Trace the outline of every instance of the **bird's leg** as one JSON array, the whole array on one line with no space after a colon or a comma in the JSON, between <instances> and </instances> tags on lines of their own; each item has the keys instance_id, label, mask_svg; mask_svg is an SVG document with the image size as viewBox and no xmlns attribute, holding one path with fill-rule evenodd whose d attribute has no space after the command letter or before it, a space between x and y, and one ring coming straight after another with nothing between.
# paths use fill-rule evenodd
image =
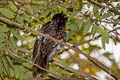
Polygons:
<instances>
[{"instance_id":1,"label":"bird's leg","mask_svg":"<svg viewBox=\"0 0 120 80\"><path fill-rule=\"evenodd\" d=\"M62 47L62 41L64 40L58 40L60 41L53 46L54 47L58 48L56 49L61 49Z\"/></svg>"},{"instance_id":2,"label":"bird's leg","mask_svg":"<svg viewBox=\"0 0 120 80\"><path fill-rule=\"evenodd\" d=\"M43 38L42 37L41 35L37 35L37 39L39 40Z\"/></svg>"},{"instance_id":3,"label":"bird's leg","mask_svg":"<svg viewBox=\"0 0 120 80\"><path fill-rule=\"evenodd\" d=\"M47 33L43 40L43 43L45 43L47 39L48 39L50 35L48 34Z\"/></svg>"},{"instance_id":4,"label":"bird's leg","mask_svg":"<svg viewBox=\"0 0 120 80\"><path fill-rule=\"evenodd\" d=\"M62 41L64 40L61 40L53 46L54 48L52 52L50 54L48 59L49 59L50 62L56 55L57 57L57 55L59 51L62 47Z\"/></svg>"},{"instance_id":5,"label":"bird's leg","mask_svg":"<svg viewBox=\"0 0 120 80\"><path fill-rule=\"evenodd\" d=\"M57 46L58 51L59 50L62 48L62 44L63 40L59 40L59 43L58 41L56 48Z\"/></svg>"}]
</instances>

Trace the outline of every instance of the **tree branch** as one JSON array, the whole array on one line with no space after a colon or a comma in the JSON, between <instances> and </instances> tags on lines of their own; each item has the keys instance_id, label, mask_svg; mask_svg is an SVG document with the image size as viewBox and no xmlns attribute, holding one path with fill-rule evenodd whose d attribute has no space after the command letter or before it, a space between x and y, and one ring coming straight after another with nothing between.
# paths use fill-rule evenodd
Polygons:
<instances>
[{"instance_id":1,"label":"tree branch","mask_svg":"<svg viewBox=\"0 0 120 80\"><path fill-rule=\"evenodd\" d=\"M67 79L54 73L49 71L49 70L46 69L39 66L40 65L35 64L30 61L29 62L26 58L25 60L24 58L13 53L9 50L4 49L6 48L0 47L2 49L6 52L18 58L23 60L24 61L37 67L40 69L41 69L52 74L52 75L49 76L52 77L56 79L60 79L65 80Z\"/></svg>"},{"instance_id":2,"label":"tree branch","mask_svg":"<svg viewBox=\"0 0 120 80\"><path fill-rule=\"evenodd\" d=\"M67 66L66 66L63 64L57 61L53 61L54 64L68 71L73 72L78 75L83 76L86 78L90 79L91 80L98 80L94 78L94 77L87 74L83 72L78 72L78 71L71 68Z\"/></svg>"},{"instance_id":3,"label":"tree branch","mask_svg":"<svg viewBox=\"0 0 120 80\"><path fill-rule=\"evenodd\" d=\"M110 11L115 12L119 15L120 15L120 13L117 9L111 8L110 8L107 6L101 5L103 4L96 2L98 1L91 0L87 0L90 2L100 7L106 9L104 8L108 8Z\"/></svg>"},{"instance_id":4,"label":"tree branch","mask_svg":"<svg viewBox=\"0 0 120 80\"><path fill-rule=\"evenodd\" d=\"M90 79L91 80L95 80L97 79L92 76L84 72L78 72L78 71L71 68L57 61L53 60L52 63L68 71L76 74L80 76L83 76ZM25 49L20 50L22 49L18 49L22 52L30 54L28 53L32 54L30 53L33 53Z\"/></svg>"}]
</instances>

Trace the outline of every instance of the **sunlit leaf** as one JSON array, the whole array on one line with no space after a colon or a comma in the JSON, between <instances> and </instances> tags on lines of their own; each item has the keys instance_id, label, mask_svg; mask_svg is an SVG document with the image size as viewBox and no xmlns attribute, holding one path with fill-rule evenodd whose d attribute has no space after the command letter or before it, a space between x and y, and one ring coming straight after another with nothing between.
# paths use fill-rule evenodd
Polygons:
<instances>
[{"instance_id":1,"label":"sunlit leaf","mask_svg":"<svg viewBox=\"0 0 120 80\"><path fill-rule=\"evenodd\" d=\"M18 49L17 45L15 44L17 44L15 39L12 37L9 38L9 39L12 45L15 49Z\"/></svg>"},{"instance_id":2,"label":"sunlit leaf","mask_svg":"<svg viewBox=\"0 0 120 80\"><path fill-rule=\"evenodd\" d=\"M2 59L0 59L0 74L1 76L3 72L3 68Z\"/></svg>"},{"instance_id":3,"label":"sunlit leaf","mask_svg":"<svg viewBox=\"0 0 120 80\"><path fill-rule=\"evenodd\" d=\"M99 7L96 5L92 5L94 6L93 11L96 15L96 12L98 12Z\"/></svg>"},{"instance_id":4,"label":"sunlit leaf","mask_svg":"<svg viewBox=\"0 0 120 80\"><path fill-rule=\"evenodd\" d=\"M11 60L7 55L6 58L11 68L14 69L14 66Z\"/></svg>"},{"instance_id":5,"label":"sunlit leaf","mask_svg":"<svg viewBox=\"0 0 120 80\"><path fill-rule=\"evenodd\" d=\"M32 40L28 45L29 48L33 48L34 42L36 41Z\"/></svg>"},{"instance_id":6,"label":"sunlit leaf","mask_svg":"<svg viewBox=\"0 0 120 80\"><path fill-rule=\"evenodd\" d=\"M17 12L17 8L12 1L9 1L9 5L12 11Z\"/></svg>"},{"instance_id":7,"label":"sunlit leaf","mask_svg":"<svg viewBox=\"0 0 120 80\"><path fill-rule=\"evenodd\" d=\"M15 29L10 30L12 31L12 33L17 39L22 40L23 40L23 37L21 36L20 35Z\"/></svg>"},{"instance_id":8,"label":"sunlit leaf","mask_svg":"<svg viewBox=\"0 0 120 80\"><path fill-rule=\"evenodd\" d=\"M26 14L23 15L25 21L28 21L29 23L30 19L30 15Z\"/></svg>"},{"instance_id":9,"label":"sunlit leaf","mask_svg":"<svg viewBox=\"0 0 120 80\"><path fill-rule=\"evenodd\" d=\"M109 43L109 35L107 31L99 27L98 28L98 33L102 34L101 35L102 43L104 50L105 48L105 43Z\"/></svg>"},{"instance_id":10,"label":"sunlit leaf","mask_svg":"<svg viewBox=\"0 0 120 80\"><path fill-rule=\"evenodd\" d=\"M93 38L94 36L97 31L97 25L96 24L92 24L92 32Z\"/></svg>"},{"instance_id":11,"label":"sunlit leaf","mask_svg":"<svg viewBox=\"0 0 120 80\"><path fill-rule=\"evenodd\" d=\"M7 28L5 24L1 23L0 24L0 32L8 32L9 28L8 27Z\"/></svg>"},{"instance_id":12,"label":"sunlit leaf","mask_svg":"<svg viewBox=\"0 0 120 80\"><path fill-rule=\"evenodd\" d=\"M6 37L6 33L1 33L0 31L0 37L4 37L2 38Z\"/></svg>"},{"instance_id":13,"label":"sunlit leaf","mask_svg":"<svg viewBox=\"0 0 120 80\"><path fill-rule=\"evenodd\" d=\"M68 24L67 22L66 29L70 29L72 31L79 31L78 25L75 23L69 22Z\"/></svg>"},{"instance_id":14,"label":"sunlit leaf","mask_svg":"<svg viewBox=\"0 0 120 80\"><path fill-rule=\"evenodd\" d=\"M71 13L73 14L70 15L70 18L73 18L78 12L79 11L75 11Z\"/></svg>"},{"instance_id":15,"label":"sunlit leaf","mask_svg":"<svg viewBox=\"0 0 120 80\"><path fill-rule=\"evenodd\" d=\"M0 43L4 42L6 39L5 40L6 34L5 33L1 33L0 31Z\"/></svg>"},{"instance_id":16,"label":"sunlit leaf","mask_svg":"<svg viewBox=\"0 0 120 80\"><path fill-rule=\"evenodd\" d=\"M8 75L10 75L10 67L8 62L5 57L6 56L2 57L2 61L4 68Z\"/></svg>"},{"instance_id":17,"label":"sunlit leaf","mask_svg":"<svg viewBox=\"0 0 120 80\"><path fill-rule=\"evenodd\" d=\"M66 33L67 35L67 40L69 40L71 36L74 36L72 35L76 32L72 31L70 31Z\"/></svg>"},{"instance_id":18,"label":"sunlit leaf","mask_svg":"<svg viewBox=\"0 0 120 80\"><path fill-rule=\"evenodd\" d=\"M108 57L109 56L112 54L109 52L105 52L103 55Z\"/></svg>"},{"instance_id":19,"label":"sunlit leaf","mask_svg":"<svg viewBox=\"0 0 120 80\"><path fill-rule=\"evenodd\" d=\"M5 38L1 37L0 38L0 43L4 42L5 40Z\"/></svg>"},{"instance_id":20,"label":"sunlit leaf","mask_svg":"<svg viewBox=\"0 0 120 80\"><path fill-rule=\"evenodd\" d=\"M10 41L8 41L8 43L10 50L14 53L16 53L16 49L15 49Z\"/></svg>"},{"instance_id":21,"label":"sunlit leaf","mask_svg":"<svg viewBox=\"0 0 120 80\"><path fill-rule=\"evenodd\" d=\"M89 30L91 25L90 24L90 19L88 18L85 24L87 25L85 27L84 25L83 35L86 35L87 34Z\"/></svg>"},{"instance_id":22,"label":"sunlit leaf","mask_svg":"<svg viewBox=\"0 0 120 80\"><path fill-rule=\"evenodd\" d=\"M23 23L24 21L24 17L22 16L17 16L15 20L19 23Z\"/></svg>"},{"instance_id":23,"label":"sunlit leaf","mask_svg":"<svg viewBox=\"0 0 120 80\"><path fill-rule=\"evenodd\" d=\"M106 13L99 18L101 19L105 19L111 16L112 16L112 12L108 12Z\"/></svg>"},{"instance_id":24,"label":"sunlit leaf","mask_svg":"<svg viewBox=\"0 0 120 80\"><path fill-rule=\"evenodd\" d=\"M14 18L14 14L15 15L10 9L4 8L0 8L0 13L2 13L5 17L10 18Z\"/></svg>"},{"instance_id":25,"label":"sunlit leaf","mask_svg":"<svg viewBox=\"0 0 120 80\"><path fill-rule=\"evenodd\" d=\"M83 0L78 0L77 5L77 7L80 11L83 7Z\"/></svg>"}]
</instances>

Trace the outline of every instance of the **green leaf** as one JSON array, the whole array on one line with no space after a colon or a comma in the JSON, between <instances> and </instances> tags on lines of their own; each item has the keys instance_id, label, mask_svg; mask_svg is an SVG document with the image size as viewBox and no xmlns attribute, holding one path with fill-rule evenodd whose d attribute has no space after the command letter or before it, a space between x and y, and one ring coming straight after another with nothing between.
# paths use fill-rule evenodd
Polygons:
<instances>
[{"instance_id":1,"label":"green leaf","mask_svg":"<svg viewBox=\"0 0 120 80\"><path fill-rule=\"evenodd\" d=\"M28 45L29 49L33 48L34 42L36 41L32 40Z\"/></svg>"},{"instance_id":2,"label":"green leaf","mask_svg":"<svg viewBox=\"0 0 120 80\"><path fill-rule=\"evenodd\" d=\"M96 15L96 11L97 13L99 8L97 5L93 5L94 9L93 7L93 11Z\"/></svg>"},{"instance_id":3,"label":"green leaf","mask_svg":"<svg viewBox=\"0 0 120 80\"><path fill-rule=\"evenodd\" d=\"M9 1L9 5L12 11L17 12L17 8L12 1Z\"/></svg>"},{"instance_id":4,"label":"green leaf","mask_svg":"<svg viewBox=\"0 0 120 80\"><path fill-rule=\"evenodd\" d=\"M98 27L98 31L97 32L101 34L102 43L104 50L105 48L105 43L109 43L109 36L108 32L100 27Z\"/></svg>"},{"instance_id":5,"label":"green leaf","mask_svg":"<svg viewBox=\"0 0 120 80\"><path fill-rule=\"evenodd\" d=\"M6 58L11 68L14 69L14 68L13 64L11 60L7 55Z\"/></svg>"},{"instance_id":6,"label":"green leaf","mask_svg":"<svg viewBox=\"0 0 120 80\"><path fill-rule=\"evenodd\" d=\"M83 7L83 0L78 0L77 5L77 7L80 11Z\"/></svg>"},{"instance_id":7,"label":"green leaf","mask_svg":"<svg viewBox=\"0 0 120 80\"><path fill-rule=\"evenodd\" d=\"M108 57L109 56L112 54L108 52L105 52L103 55Z\"/></svg>"},{"instance_id":8,"label":"green leaf","mask_svg":"<svg viewBox=\"0 0 120 80\"><path fill-rule=\"evenodd\" d=\"M30 5L31 9L35 11L33 12L38 12L39 11L39 7L41 6L34 5Z\"/></svg>"},{"instance_id":9,"label":"green leaf","mask_svg":"<svg viewBox=\"0 0 120 80\"><path fill-rule=\"evenodd\" d=\"M25 21L30 21L30 15L26 14L23 15Z\"/></svg>"},{"instance_id":10,"label":"green leaf","mask_svg":"<svg viewBox=\"0 0 120 80\"><path fill-rule=\"evenodd\" d=\"M83 28L82 27L83 22L84 24L84 19L85 18L81 19L79 25L79 29Z\"/></svg>"},{"instance_id":11,"label":"green leaf","mask_svg":"<svg viewBox=\"0 0 120 80\"><path fill-rule=\"evenodd\" d=\"M4 8L0 8L0 13L3 13L1 14L8 18L14 18L14 14L15 15L10 9Z\"/></svg>"},{"instance_id":12,"label":"green leaf","mask_svg":"<svg viewBox=\"0 0 120 80\"><path fill-rule=\"evenodd\" d=\"M95 15L96 19L100 19L101 15L100 17L99 11L98 13L97 11Z\"/></svg>"},{"instance_id":13,"label":"green leaf","mask_svg":"<svg viewBox=\"0 0 120 80\"><path fill-rule=\"evenodd\" d=\"M109 35L107 31L105 30L104 30L103 34L104 40L107 42L105 43L109 43Z\"/></svg>"},{"instance_id":14,"label":"green leaf","mask_svg":"<svg viewBox=\"0 0 120 80\"><path fill-rule=\"evenodd\" d=\"M70 29L72 31L79 31L78 25L76 23L68 22L66 25L66 29Z\"/></svg>"},{"instance_id":15,"label":"green leaf","mask_svg":"<svg viewBox=\"0 0 120 80\"><path fill-rule=\"evenodd\" d=\"M9 28L5 26L7 25L5 24L0 22L0 32L8 32Z\"/></svg>"},{"instance_id":16,"label":"green leaf","mask_svg":"<svg viewBox=\"0 0 120 80\"><path fill-rule=\"evenodd\" d=\"M19 23L21 23L21 25L24 21L24 17L22 16L17 16L15 20Z\"/></svg>"},{"instance_id":17,"label":"green leaf","mask_svg":"<svg viewBox=\"0 0 120 80\"><path fill-rule=\"evenodd\" d=\"M20 34L14 29L11 30L12 33L17 39L22 40L24 39L22 38L24 37L20 36Z\"/></svg>"},{"instance_id":18,"label":"green leaf","mask_svg":"<svg viewBox=\"0 0 120 80\"><path fill-rule=\"evenodd\" d=\"M16 44L17 44L15 39L13 38L15 37L11 37L9 38L12 45L17 51L18 47Z\"/></svg>"},{"instance_id":19,"label":"green leaf","mask_svg":"<svg viewBox=\"0 0 120 80\"><path fill-rule=\"evenodd\" d=\"M3 69L2 59L0 59L0 75L2 75Z\"/></svg>"},{"instance_id":20,"label":"green leaf","mask_svg":"<svg viewBox=\"0 0 120 80\"><path fill-rule=\"evenodd\" d=\"M2 62L4 67L7 74L10 75L10 67L7 60L6 61L5 55L2 59Z\"/></svg>"},{"instance_id":21,"label":"green leaf","mask_svg":"<svg viewBox=\"0 0 120 80\"><path fill-rule=\"evenodd\" d=\"M0 43L4 42L6 39L5 40L6 34L5 33L1 33L0 31Z\"/></svg>"},{"instance_id":22,"label":"green leaf","mask_svg":"<svg viewBox=\"0 0 120 80\"><path fill-rule=\"evenodd\" d=\"M112 16L112 12L109 12L104 14L99 18L101 19L105 19L111 16Z\"/></svg>"},{"instance_id":23,"label":"green leaf","mask_svg":"<svg viewBox=\"0 0 120 80\"><path fill-rule=\"evenodd\" d=\"M101 42L102 40L102 45L105 50L105 40L103 39L105 39L102 35L101 40L102 38Z\"/></svg>"},{"instance_id":24,"label":"green leaf","mask_svg":"<svg viewBox=\"0 0 120 80\"><path fill-rule=\"evenodd\" d=\"M75 22L78 28L77 27L78 31L81 27L81 23L82 25L83 21L79 19L76 19Z\"/></svg>"},{"instance_id":25,"label":"green leaf","mask_svg":"<svg viewBox=\"0 0 120 80\"><path fill-rule=\"evenodd\" d=\"M17 67L14 71L15 73L15 77L18 79L20 76L20 70L17 69Z\"/></svg>"},{"instance_id":26,"label":"green leaf","mask_svg":"<svg viewBox=\"0 0 120 80\"><path fill-rule=\"evenodd\" d=\"M4 42L5 40L6 39L1 37L0 39L0 43Z\"/></svg>"},{"instance_id":27,"label":"green leaf","mask_svg":"<svg viewBox=\"0 0 120 80\"><path fill-rule=\"evenodd\" d=\"M97 25L96 24L92 24L92 32L93 38L94 36L97 31Z\"/></svg>"},{"instance_id":28,"label":"green leaf","mask_svg":"<svg viewBox=\"0 0 120 80\"><path fill-rule=\"evenodd\" d=\"M111 36L111 38L114 42L115 45L117 45L117 39L116 41L115 37Z\"/></svg>"},{"instance_id":29,"label":"green leaf","mask_svg":"<svg viewBox=\"0 0 120 80\"><path fill-rule=\"evenodd\" d=\"M66 33L67 35L67 40L69 40L71 36L74 36L72 35L76 32L72 31L70 31Z\"/></svg>"},{"instance_id":30,"label":"green leaf","mask_svg":"<svg viewBox=\"0 0 120 80\"><path fill-rule=\"evenodd\" d=\"M6 37L6 33L1 33L0 31L0 39L1 37L4 38Z\"/></svg>"},{"instance_id":31,"label":"green leaf","mask_svg":"<svg viewBox=\"0 0 120 80\"><path fill-rule=\"evenodd\" d=\"M91 25L90 24L90 19L88 18L85 24L87 25L85 27L84 25L83 35L86 35L87 34L89 30Z\"/></svg>"},{"instance_id":32,"label":"green leaf","mask_svg":"<svg viewBox=\"0 0 120 80\"><path fill-rule=\"evenodd\" d=\"M16 49L13 47L11 42L9 40L8 43L10 50L14 53L16 53Z\"/></svg>"},{"instance_id":33,"label":"green leaf","mask_svg":"<svg viewBox=\"0 0 120 80\"><path fill-rule=\"evenodd\" d=\"M80 11L73 11L71 15L70 14L70 18L74 18L72 17L76 16L76 14Z\"/></svg>"}]
</instances>

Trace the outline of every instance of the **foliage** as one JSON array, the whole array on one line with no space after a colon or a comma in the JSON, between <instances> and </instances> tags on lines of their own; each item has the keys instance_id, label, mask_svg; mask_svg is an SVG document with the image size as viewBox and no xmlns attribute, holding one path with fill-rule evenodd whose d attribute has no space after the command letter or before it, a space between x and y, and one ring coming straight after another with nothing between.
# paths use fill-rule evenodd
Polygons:
<instances>
[{"instance_id":1,"label":"foliage","mask_svg":"<svg viewBox=\"0 0 120 80\"><path fill-rule=\"evenodd\" d=\"M114 43L118 43L120 41L118 37L119 36L119 32L117 32L117 26L119 25L120 17L116 18L114 18L115 16L120 15L120 14L117 13L117 10L119 10L120 4L116 5L114 11L110 10L114 8L109 9L109 7L103 8L100 6L91 2L91 0L87 0L87 2L82 0L1 0L0 3L0 17L3 17L11 21L24 25L28 26L31 28L39 31L41 27L42 24L50 20L54 14L59 12L63 12L67 15L69 15L69 19L66 25L67 41L75 45L80 46L81 50L84 51L90 55L95 50L105 49L105 44L107 43L108 45L110 37L112 39L113 39ZM23 28L21 29L4 22L0 21L0 80L22 80L24 79L36 77L31 69L32 65L28 63L21 59L19 59L9 53L13 53L26 59L29 61L32 61L31 56L32 55L28 53L20 50L24 48L26 50L32 51L33 46L36 35L36 33L30 32ZM91 75L95 75L96 77L96 73L102 70L98 68L92 63L87 59L83 59L79 58L80 54L78 53L73 54L75 55L69 55L69 57L68 58L64 60L60 58L60 57L62 53L56 57L55 60L59 61L64 64L70 67L74 64L79 63L79 68L77 71L85 72ZM81 78L84 76L79 76L76 74L62 69L54 64L50 64L50 71L55 73L64 77L68 77ZM112 64L111 68L120 75L119 70L119 69L116 62L111 60ZM90 44L91 40L95 41L94 40L98 39L101 38L101 41L102 47L95 45ZM97 0L97 3L103 3L110 6L111 3L117 0L110 0L109 4L100 0ZM108 51L107 53L102 53L110 60L111 55ZM103 25L103 23L107 25L108 24L114 25L109 27L113 28L111 29L113 30L109 30L108 26ZM84 41L86 41L86 37L90 39L90 41L87 42ZM87 6L89 10L85 10L85 6ZM43 76L47 76L51 74L46 74ZM84 43L82 45L81 42L82 42L86 42ZM87 47L84 45L87 44ZM110 34L113 33L114 35ZM85 71L90 70L87 72ZM92 10L91 8L92 5Z\"/></svg>"}]
</instances>

